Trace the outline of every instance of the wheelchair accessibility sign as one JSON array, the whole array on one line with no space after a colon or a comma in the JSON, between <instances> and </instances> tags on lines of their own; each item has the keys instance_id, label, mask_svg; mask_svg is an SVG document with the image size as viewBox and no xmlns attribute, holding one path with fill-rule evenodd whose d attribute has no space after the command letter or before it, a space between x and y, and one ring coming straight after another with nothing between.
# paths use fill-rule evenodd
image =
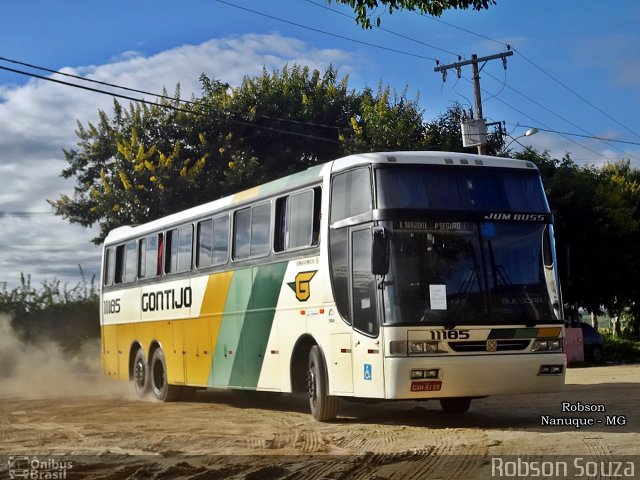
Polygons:
<instances>
[{"instance_id":1,"label":"wheelchair accessibility sign","mask_svg":"<svg viewBox=\"0 0 640 480\"><path fill-rule=\"evenodd\" d=\"M369 381L373 380L372 379L372 365L370 364L364 364L364 380Z\"/></svg>"}]
</instances>

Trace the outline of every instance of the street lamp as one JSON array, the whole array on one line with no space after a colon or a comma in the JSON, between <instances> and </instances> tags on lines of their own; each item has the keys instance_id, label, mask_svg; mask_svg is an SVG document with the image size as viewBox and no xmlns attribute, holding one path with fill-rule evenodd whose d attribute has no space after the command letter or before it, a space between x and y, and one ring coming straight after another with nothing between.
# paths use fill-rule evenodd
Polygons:
<instances>
[{"instance_id":1,"label":"street lamp","mask_svg":"<svg viewBox=\"0 0 640 480\"><path fill-rule=\"evenodd\" d=\"M519 136L514 138L507 134L507 135L511 137L513 139L502 149L502 153L505 153L510 145L514 142L518 143L519 144L524 147L525 146L521 144L518 141L520 138L527 137L534 135L540 131L538 129L534 127L529 129L523 134Z\"/></svg>"}]
</instances>

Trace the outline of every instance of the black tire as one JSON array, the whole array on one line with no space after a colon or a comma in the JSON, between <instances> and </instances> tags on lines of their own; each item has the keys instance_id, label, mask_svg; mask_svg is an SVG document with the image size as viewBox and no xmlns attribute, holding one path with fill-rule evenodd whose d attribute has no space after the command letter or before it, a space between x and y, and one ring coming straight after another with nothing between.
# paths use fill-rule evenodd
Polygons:
<instances>
[{"instance_id":1,"label":"black tire","mask_svg":"<svg viewBox=\"0 0 640 480\"><path fill-rule=\"evenodd\" d=\"M178 400L182 392L182 387L180 386L169 384L167 380L167 373L165 357L161 348L157 348L153 353L150 365L150 373L151 385L154 396L159 400L165 402L172 402Z\"/></svg>"},{"instance_id":2,"label":"black tire","mask_svg":"<svg viewBox=\"0 0 640 480\"><path fill-rule=\"evenodd\" d=\"M324 422L332 420L337 417L339 397L328 395L328 378L325 365L318 345L313 345L310 351L307 378L307 385L311 414L317 421Z\"/></svg>"},{"instance_id":3,"label":"black tire","mask_svg":"<svg viewBox=\"0 0 640 480\"><path fill-rule=\"evenodd\" d=\"M465 397L461 397L457 398L445 398L440 400L441 407L444 412L448 414L462 414L466 413L469 409L471 404L471 398Z\"/></svg>"},{"instance_id":4,"label":"black tire","mask_svg":"<svg viewBox=\"0 0 640 480\"><path fill-rule=\"evenodd\" d=\"M148 394L150 389L149 368L145 358L144 352L140 347L135 354L132 373L132 379L136 395L140 398L144 398Z\"/></svg>"}]
</instances>

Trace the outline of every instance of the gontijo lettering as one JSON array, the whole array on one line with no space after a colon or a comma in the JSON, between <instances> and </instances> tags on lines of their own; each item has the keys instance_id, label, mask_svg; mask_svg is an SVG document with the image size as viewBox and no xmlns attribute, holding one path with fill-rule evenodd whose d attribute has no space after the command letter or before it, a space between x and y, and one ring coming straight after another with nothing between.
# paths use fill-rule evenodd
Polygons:
<instances>
[{"instance_id":1,"label":"gontijo lettering","mask_svg":"<svg viewBox=\"0 0 640 480\"><path fill-rule=\"evenodd\" d=\"M143 312L152 311L168 310L186 308L190 308L192 303L193 296L191 287L183 287L178 290L170 289L154 292L144 293L141 298L141 308Z\"/></svg>"}]
</instances>

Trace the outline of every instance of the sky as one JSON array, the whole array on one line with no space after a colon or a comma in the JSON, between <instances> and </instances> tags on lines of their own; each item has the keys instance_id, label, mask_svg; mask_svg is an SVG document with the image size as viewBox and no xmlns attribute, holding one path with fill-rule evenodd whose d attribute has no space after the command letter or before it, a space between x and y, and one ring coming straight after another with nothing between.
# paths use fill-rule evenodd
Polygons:
<instances>
[{"instance_id":1,"label":"sky","mask_svg":"<svg viewBox=\"0 0 640 480\"><path fill-rule=\"evenodd\" d=\"M487 11L448 11L436 19L407 11L390 14L379 8L382 28L360 29L350 8L321 0L153 0L113 0L106 2L32 0L28 3L5 2L0 37L0 66L69 81L73 80L12 63L8 59L151 92L173 91L178 83L184 99L200 93L199 75L203 73L235 86L245 77L295 64L323 70L332 64L354 89L387 85L418 100L427 121L439 117L456 101L467 108L474 103L470 65L462 68L460 80L452 69L444 82L441 74L434 71L436 60L445 66L476 54L482 58L512 49L505 71L500 60L485 62L480 72L484 115L488 122L505 122L512 151L529 145L559 158L569 152L577 163L596 165L626 159L640 169L640 126L635 123L640 99L640 1L622 0L605 8L600 0L583 0L579 2L500 0ZM19 283L21 272L31 277L33 286L56 280L73 287L81 280L81 268L87 280L99 275L101 249L90 242L97 231L69 223L53 214L48 201L73 192L74 179L63 179L60 174L67 164L62 150L75 148L78 121L85 126L96 120L99 110L112 113L113 97L69 87L0 69L0 288L12 289ZM540 130L533 136L521 137L532 126Z\"/></svg>"}]
</instances>

